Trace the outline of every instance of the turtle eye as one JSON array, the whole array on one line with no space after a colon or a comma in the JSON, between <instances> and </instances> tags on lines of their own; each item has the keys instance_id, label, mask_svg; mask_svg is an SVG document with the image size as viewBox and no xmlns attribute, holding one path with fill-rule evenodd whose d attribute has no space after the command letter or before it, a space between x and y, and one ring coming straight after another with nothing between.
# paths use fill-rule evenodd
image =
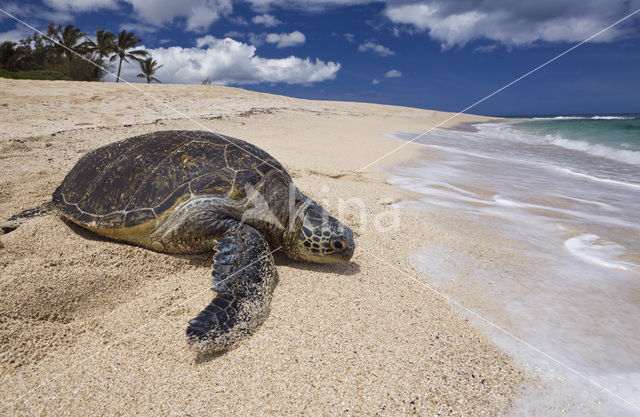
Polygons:
<instances>
[{"instance_id":1,"label":"turtle eye","mask_svg":"<svg viewBox=\"0 0 640 417\"><path fill-rule=\"evenodd\" d=\"M346 242L340 239L335 239L337 240L332 240L331 243L332 247L337 250L341 250L345 248L346 248Z\"/></svg>"}]
</instances>

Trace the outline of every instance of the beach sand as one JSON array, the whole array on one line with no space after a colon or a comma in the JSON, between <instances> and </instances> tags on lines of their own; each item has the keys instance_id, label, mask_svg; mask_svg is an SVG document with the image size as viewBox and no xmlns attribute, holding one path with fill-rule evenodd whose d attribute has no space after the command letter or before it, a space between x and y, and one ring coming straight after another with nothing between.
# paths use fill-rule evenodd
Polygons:
<instances>
[{"instance_id":1,"label":"beach sand","mask_svg":"<svg viewBox=\"0 0 640 417\"><path fill-rule=\"evenodd\" d=\"M427 242L447 236L446 224L436 223L422 212L394 208L392 204L412 196L385 182L386 174L377 168L406 161L418 154L414 145L408 145L370 166L366 165L403 144L383 136L382 132L424 132L452 115L448 113L374 104L302 100L225 87L99 83L0 80L0 220L49 200L52 192L81 156L99 146L146 132L171 129L210 130L249 141L270 153L287 168L301 190L324 205L355 231L357 250L350 264L320 265L292 261L277 255L279 278L268 318L255 334L230 351L218 356L199 356L186 344L185 326L211 299L210 283L211 255L167 255L104 239L66 223L54 214L33 218L0 238L0 415L25 415L495 415L511 406L528 376L440 296L428 289L429 279L416 271L410 256ZM486 119L465 114L448 122L445 127Z\"/></svg>"}]
</instances>

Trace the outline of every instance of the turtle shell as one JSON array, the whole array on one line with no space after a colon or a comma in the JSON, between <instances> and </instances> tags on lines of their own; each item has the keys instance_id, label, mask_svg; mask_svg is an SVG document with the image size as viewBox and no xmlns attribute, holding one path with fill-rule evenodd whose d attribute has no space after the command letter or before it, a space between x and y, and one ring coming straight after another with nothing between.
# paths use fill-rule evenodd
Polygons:
<instances>
[{"instance_id":1,"label":"turtle shell","mask_svg":"<svg viewBox=\"0 0 640 417\"><path fill-rule=\"evenodd\" d=\"M245 198L245 184L255 184L268 172L275 169L286 173L285 169L271 156L259 148L242 140L204 131L160 131L130 138L101 147L83 156L65 178L53 195L53 202L63 215L78 224L116 237L118 229L140 229L141 235L154 227L158 219L168 214L176 207L193 196L206 194L236 200Z\"/></svg>"}]
</instances>

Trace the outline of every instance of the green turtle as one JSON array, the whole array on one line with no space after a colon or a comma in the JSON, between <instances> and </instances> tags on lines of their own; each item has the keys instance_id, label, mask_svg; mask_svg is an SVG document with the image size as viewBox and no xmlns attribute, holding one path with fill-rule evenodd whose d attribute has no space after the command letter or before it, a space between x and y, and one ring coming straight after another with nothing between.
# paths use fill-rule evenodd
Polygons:
<instances>
[{"instance_id":1,"label":"green turtle","mask_svg":"<svg viewBox=\"0 0 640 417\"><path fill-rule=\"evenodd\" d=\"M266 317L277 277L272 253L280 249L292 259L332 263L349 261L355 249L352 231L310 198L300 192L283 166L265 151L242 140L204 131L159 131L115 142L90 152L81 158L53 194L53 203L63 217L80 226L107 237L165 253L192 253L214 251L211 289L216 294L210 304L196 317L189 322L186 332L189 343L201 351L220 351L228 348L256 329Z\"/></svg>"}]
</instances>

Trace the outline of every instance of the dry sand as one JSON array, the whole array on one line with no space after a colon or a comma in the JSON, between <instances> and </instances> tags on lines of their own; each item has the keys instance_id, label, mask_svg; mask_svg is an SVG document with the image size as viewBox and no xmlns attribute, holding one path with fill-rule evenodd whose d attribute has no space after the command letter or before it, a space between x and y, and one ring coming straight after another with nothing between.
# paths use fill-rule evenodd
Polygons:
<instances>
[{"instance_id":1,"label":"dry sand","mask_svg":"<svg viewBox=\"0 0 640 417\"><path fill-rule=\"evenodd\" d=\"M447 229L421 213L391 207L390 203L411 197L385 182L385 174L376 168L403 161L417 154L411 144L361 172L360 168L402 144L380 134L384 132L423 131L448 118L449 113L370 104L302 100L223 87L168 85L135 86L159 99L161 103L125 84L0 80L0 219L49 200L54 189L83 154L107 143L146 132L168 129L208 129L250 141L273 155L290 171L300 189L320 202L355 230L357 247L352 263L341 265L316 265L277 258L280 281L276 288L270 316L257 333L226 354L213 357L197 356L187 345L184 333L187 322L210 301L210 255L183 256L167 255L106 240L69 225L53 214L29 220L15 230L0 236L0 414L11 415L379 415L495 415L509 406L527 378L509 357L496 348L460 314L420 282L429 280L415 271L409 256L426 242L447 236ZM376 230L375 221L388 225L395 214L400 224L392 230ZM358 197L364 207L345 209L343 201ZM446 124L482 120L475 116L462 116Z\"/></svg>"}]
</instances>

